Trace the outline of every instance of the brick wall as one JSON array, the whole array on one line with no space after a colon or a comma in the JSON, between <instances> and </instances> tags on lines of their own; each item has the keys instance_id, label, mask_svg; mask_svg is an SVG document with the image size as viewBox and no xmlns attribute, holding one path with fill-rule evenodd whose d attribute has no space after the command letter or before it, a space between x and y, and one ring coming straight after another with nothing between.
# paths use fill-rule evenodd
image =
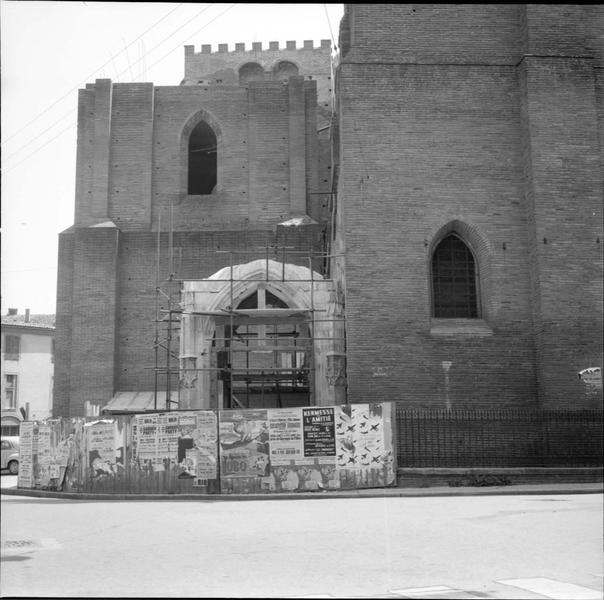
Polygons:
<instances>
[{"instance_id":1,"label":"brick wall","mask_svg":"<svg viewBox=\"0 0 604 600\"><path fill-rule=\"evenodd\" d=\"M449 375L450 401L472 405L519 405L533 397L534 359L530 330L531 322L525 209L522 200L518 92L514 67L422 65L350 65L344 62L339 72L341 158L339 196L346 242L346 293L349 396L353 402L376 397L426 405L444 405L447 399L442 361L453 361ZM476 231L473 247L478 262L483 316L494 335L431 336L429 251L440 229L454 221Z\"/></svg>"},{"instance_id":2,"label":"brick wall","mask_svg":"<svg viewBox=\"0 0 604 600\"><path fill-rule=\"evenodd\" d=\"M317 113L316 82L298 76L286 83L275 81L251 82L247 85L155 87L150 84L111 84L110 80L99 80L80 92L76 200L76 225L84 226L110 219L124 231L157 229L161 220L165 229L172 225L174 230L200 230L245 228L251 225L272 226L294 214L317 213L316 195L329 189L328 177L318 178L318 159L327 160L325 134L320 147L316 129L329 120L330 106ZM218 136L218 183L214 194L191 196L187 193L188 134L200 119L207 120Z\"/></svg>"},{"instance_id":3,"label":"brick wall","mask_svg":"<svg viewBox=\"0 0 604 600\"><path fill-rule=\"evenodd\" d=\"M154 343L155 329L155 292L157 265L157 234L132 232L121 235L119 259L118 353L117 362L119 369L117 376L116 391L154 390L153 369L155 365ZM167 285L166 281L169 271L169 234L163 233L160 237L160 260L159 269L161 289L167 294L173 293L173 308L177 308L180 280L205 278L230 264L238 264L266 258L266 246L291 247L293 251L285 257L287 262L308 266L308 262L293 250L318 253L322 248L322 228L318 226L304 226L296 228L279 228L279 231L263 230L199 232L178 232L173 234L173 268L175 283ZM166 364L166 351L162 348L159 353L159 365L162 369ZM270 248L269 259L281 260L284 256ZM175 338L170 343L178 355L179 339L176 331ZM165 324L159 324L160 338L165 339L167 330ZM160 298L160 308L167 310L168 302L163 294ZM160 375L159 389L165 389L165 375ZM321 261L317 259L314 266L319 271Z\"/></svg>"},{"instance_id":4,"label":"brick wall","mask_svg":"<svg viewBox=\"0 0 604 600\"><path fill-rule=\"evenodd\" d=\"M257 42L250 48L238 43L230 51L228 44L220 44L217 51L213 52L210 45L203 45L200 52L196 53L194 46L185 46L185 78L183 83L187 85L203 85L238 84L238 69L249 62L259 64L264 70L266 79L270 81L275 66L281 61L293 62L298 68L298 74L317 83L318 95L320 103L328 102L331 94L331 40L321 40L320 45L314 48L314 42L306 40L300 48L295 41L288 41L285 47L280 47L279 42L270 42L268 48L262 48L262 43Z\"/></svg>"},{"instance_id":5,"label":"brick wall","mask_svg":"<svg viewBox=\"0 0 604 600\"><path fill-rule=\"evenodd\" d=\"M84 416L85 401L102 405L112 396L115 383L115 367L117 288L117 268L119 229L112 227L76 228L74 236L73 267L73 293L71 311L71 345L69 403L69 416Z\"/></svg>"},{"instance_id":6,"label":"brick wall","mask_svg":"<svg viewBox=\"0 0 604 600\"><path fill-rule=\"evenodd\" d=\"M341 36L351 41L338 72L340 178L338 192L339 248L346 248L345 272L349 399L354 402L370 400L402 400L406 405L486 407L544 405L588 408L602 401L588 396L576 373L588 363L601 364L601 244L597 243L601 219L602 194L598 152L594 70L589 59L534 58L544 68L532 72L526 84L527 59L519 61L528 44L534 51L551 52L558 28L562 39L558 54L582 49L576 33L585 30L581 6L553 11L546 27L535 23L539 15L518 6L349 5ZM483 324L472 329L471 323L440 322L430 318L430 252L439 233L454 227L465 236L477 259ZM557 242L537 245L547 235L534 232L540 227L549 227ZM525 183L526 175L537 172L540 187ZM527 125L533 110L535 119L534 135ZM443 361L452 362L448 372L443 367Z\"/></svg>"},{"instance_id":7,"label":"brick wall","mask_svg":"<svg viewBox=\"0 0 604 600\"><path fill-rule=\"evenodd\" d=\"M594 72L591 59L526 57L521 65L522 77L523 126L525 130L527 202L529 225L533 311L538 354L540 400L550 407L565 406L583 392L583 384L575 374L584 367L601 365L602 347L602 286L601 273L602 207L602 181L601 158L598 140Z\"/></svg>"},{"instance_id":8,"label":"brick wall","mask_svg":"<svg viewBox=\"0 0 604 600\"><path fill-rule=\"evenodd\" d=\"M57 288L55 334L55 360L53 390L53 404L52 411L53 417L66 416L70 414L69 399L71 364L72 319L73 291L74 232L71 228L59 234Z\"/></svg>"},{"instance_id":9,"label":"brick wall","mask_svg":"<svg viewBox=\"0 0 604 600\"><path fill-rule=\"evenodd\" d=\"M104 404L116 390L153 390L157 235L160 231L160 282L168 277L168 229L173 229L175 278L202 278L229 264L230 257L215 250L247 250L232 259L239 263L267 256L264 248L277 242L305 251L322 252L324 240L322 223L291 230L276 225L293 215L310 213L321 222L327 216L328 164L317 165L329 158L327 131L318 139L316 83L301 76L282 81L251 82L246 86L233 85L154 87L150 84L113 84L108 80L99 80L80 91L74 251L66 240L62 247L58 316L60 345L57 390L56 409L64 414L82 414L85 400ZM188 134L200 119L206 120L216 132L218 144L218 187L212 195L189 196L186 189ZM329 73L329 48L319 53ZM322 113L322 123L330 113L329 105ZM299 263L299 256L289 255L286 260ZM314 268L320 268L323 261L317 258Z\"/></svg>"},{"instance_id":10,"label":"brick wall","mask_svg":"<svg viewBox=\"0 0 604 600\"><path fill-rule=\"evenodd\" d=\"M109 215L119 227L126 229L148 229L151 221L151 180L152 164L154 92L152 83L134 83L113 85L111 156L109 160L110 172L109 191Z\"/></svg>"},{"instance_id":11,"label":"brick wall","mask_svg":"<svg viewBox=\"0 0 604 600\"><path fill-rule=\"evenodd\" d=\"M345 56L346 62L356 62L442 64L469 63L480 64L515 64L520 57L519 39L520 15L521 5L500 4L349 4L348 9L348 20L343 31L343 42L350 35L350 50Z\"/></svg>"},{"instance_id":12,"label":"brick wall","mask_svg":"<svg viewBox=\"0 0 604 600\"><path fill-rule=\"evenodd\" d=\"M342 58L337 77L338 128L330 129L332 86L328 45L247 50L239 44L234 51L186 48L185 85L160 87L98 80L79 92L75 233L65 232L61 237L57 318L56 409L81 415L84 399L105 402L115 390L153 389L157 231L160 235L160 280L168 275L168 228L173 228L175 278L204 278L230 263L229 255L216 250L242 250L235 262L264 258L267 243L315 251L323 248L332 176L331 153L338 157L337 254L334 271L346 293L349 401L400 400L407 406L527 407L539 403L558 407L599 406L602 397L587 396L575 372L602 363L602 183L604 136L603 9L589 6L347 4L341 31ZM478 263L481 318L475 323L431 319L430 253L441 235L453 229L464 236ZM218 143L218 185L213 195L189 196L186 189L187 135L201 118L215 130ZM285 84L271 79L240 86L235 75L239 66L254 59L269 73L275 61L290 57L302 70ZM278 222L304 211L320 223L297 228L278 227ZM120 229L87 227L112 220Z\"/></svg>"}]
</instances>

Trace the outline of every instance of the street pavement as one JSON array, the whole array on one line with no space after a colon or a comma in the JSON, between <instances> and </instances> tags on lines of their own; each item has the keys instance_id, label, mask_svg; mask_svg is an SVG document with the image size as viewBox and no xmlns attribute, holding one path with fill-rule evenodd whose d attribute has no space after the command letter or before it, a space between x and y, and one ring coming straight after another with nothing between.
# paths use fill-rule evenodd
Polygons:
<instances>
[{"instance_id":1,"label":"street pavement","mask_svg":"<svg viewBox=\"0 0 604 600\"><path fill-rule=\"evenodd\" d=\"M42 498L3 494L1 498L1 597L111 597L330 598L538 599L592 600L603 599L603 508L602 493L399 497L376 494L372 497L275 500L103 500ZM13 477L2 475L2 487L13 487Z\"/></svg>"}]
</instances>

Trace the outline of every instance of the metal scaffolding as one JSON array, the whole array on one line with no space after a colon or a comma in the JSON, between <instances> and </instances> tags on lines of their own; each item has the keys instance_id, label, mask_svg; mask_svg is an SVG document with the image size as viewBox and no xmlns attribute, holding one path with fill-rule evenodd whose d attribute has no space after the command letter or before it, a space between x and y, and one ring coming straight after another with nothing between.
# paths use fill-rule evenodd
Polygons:
<instances>
[{"instance_id":1,"label":"metal scaffolding","mask_svg":"<svg viewBox=\"0 0 604 600\"><path fill-rule=\"evenodd\" d=\"M190 314L215 318L216 326L223 326L225 335L215 335L213 345L216 349L218 365L208 367L184 368L180 365L179 356L174 351L174 340L178 335L183 312L175 295L179 295L183 281L206 281L191 279L177 279L172 271L171 251L169 277L160 286L159 277L159 261L160 243L158 235L158 258L156 296L154 388L155 409L157 407L157 397L163 378L166 392L166 411L178 406L179 381L185 372L214 371L225 387L224 405L229 408L247 408L254 394L253 389L260 388L260 401L263 401L268 389L276 389L277 405L281 405L281 397L288 392L304 390L310 395L314 374L312 347L314 341L337 339L332 337L316 338L316 323L344 321L343 317L328 318L318 313L325 313L327 309L315 307L315 283L332 280L315 278L314 263L319 262L322 271L333 256L327 253L302 251L287 247L269 246L254 249L257 256L263 250L267 273L261 278L236 278L234 272L238 255L249 255L251 251L217 250L216 253L229 254L228 277L212 281L223 281L229 288L229 304L225 310L196 312ZM239 281L249 283L295 281L299 283L310 283L310 307L240 309L234 306L234 285ZM293 255L296 265L307 261L310 279L287 280L285 267L288 255ZM263 333L269 345L254 346L249 344L259 333L236 331L241 326L270 326L274 330ZM273 354L275 364L270 368L250 365L251 354ZM269 261L282 264L280 279L270 278ZM292 364L286 367L279 365L279 354L289 353ZM236 393L241 383L245 384L245 403ZM239 364L236 355L245 355L245 366ZM284 325L292 324L292 331L281 331ZM296 364L300 354L304 357L304 363ZM167 308L160 305L161 298L167 303ZM166 352L162 361L161 350ZM237 343L245 345L237 348ZM280 342L288 340L284 345Z\"/></svg>"},{"instance_id":2,"label":"metal scaffolding","mask_svg":"<svg viewBox=\"0 0 604 600\"><path fill-rule=\"evenodd\" d=\"M170 206L168 238L168 276L162 283L160 275L161 233L161 215L158 220L157 259L155 298L155 323L154 408L158 409L158 390L165 384L165 409L178 408L181 376L190 371L210 371L216 373L228 390L228 398L224 399L229 408L235 405L244 407L233 392L238 381L245 382L247 405L250 401L252 383L259 381L262 399L268 382L273 382L280 404L280 391L286 382L304 381L310 390L313 383L314 372L312 350L314 341L336 340L336 338L316 337L316 324L328 321L344 321L344 317L325 318L317 314L326 310L315 306L315 271L326 278L319 281L330 281L332 262L337 256L330 253L335 234L337 170L333 175L332 191L324 194L328 196L328 221L323 232L322 252L300 250L291 246L266 243L264 247L249 248L245 250L214 250L218 254L229 254L228 277L220 280L229 286L229 308L213 314L203 313L198 315L213 317L225 333L213 337L213 348L225 348L216 352L216 366L183 369L178 352L174 353L174 341L179 340L181 321L180 295L183 282L205 281L206 279L177 279L174 269L173 228L173 207ZM234 286L236 282L257 283L275 281L286 282L286 265L290 259L297 266L307 266L310 272L310 279L295 279L297 283L310 283L310 308L298 309L295 315L276 312L252 315L234 306ZM257 279L235 279L234 269L241 259L246 262L254 255L258 261L263 255L266 262L266 275ZM264 331L264 337L272 343L250 350L250 342L257 333L237 332L237 328L244 325L272 325L273 332ZM275 364L271 369L250 366L250 357L254 352L275 354ZM281 278L277 280L269 278L269 260L281 264ZM279 366L277 357L280 352L292 352L292 364L288 368ZM246 366L236 365L236 355L244 353ZM292 325L292 333L278 331L284 323ZM306 364L298 365L297 358L300 351L304 353ZM289 338L288 345L279 344L283 338ZM245 347L236 347L236 342L245 342ZM167 307L161 305L161 299L167 303Z\"/></svg>"}]
</instances>

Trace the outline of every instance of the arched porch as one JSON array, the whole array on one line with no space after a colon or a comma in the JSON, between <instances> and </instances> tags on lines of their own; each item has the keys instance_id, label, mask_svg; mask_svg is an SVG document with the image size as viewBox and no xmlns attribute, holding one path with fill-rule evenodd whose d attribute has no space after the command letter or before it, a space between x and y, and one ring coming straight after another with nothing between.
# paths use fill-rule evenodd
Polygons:
<instances>
[{"instance_id":1,"label":"arched porch","mask_svg":"<svg viewBox=\"0 0 604 600\"><path fill-rule=\"evenodd\" d=\"M337 296L334 282L303 266L263 259L222 269L206 280L183 282L180 354L180 408L263 408L308 405L331 405L345 402L344 322L341 304Z\"/></svg>"}]
</instances>

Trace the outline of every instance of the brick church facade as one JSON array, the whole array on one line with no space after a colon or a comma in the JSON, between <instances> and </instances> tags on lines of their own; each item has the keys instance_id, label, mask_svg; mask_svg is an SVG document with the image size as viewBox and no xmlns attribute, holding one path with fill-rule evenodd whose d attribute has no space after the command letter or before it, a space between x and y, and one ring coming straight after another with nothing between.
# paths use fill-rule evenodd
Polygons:
<instances>
[{"instance_id":1,"label":"brick church facade","mask_svg":"<svg viewBox=\"0 0 604 600\"><path fill-rule=\"evenodd\" d=\"M495 408L510 407L599 408L603 391L588 386L576 375L584 368L602 366L602 225L604 150L604 9L595 5L444 5L346 4L336 59L329 42L245 47L185 47L185 75L180 85L156 87L150 83L113 83L102 78L80 90L74 226L60 234L56 329L54 416L80 416L103 407L118 396L160 390L179 408L224 408L397 400L411 407Z\"/></svg>"}]
</instances>

